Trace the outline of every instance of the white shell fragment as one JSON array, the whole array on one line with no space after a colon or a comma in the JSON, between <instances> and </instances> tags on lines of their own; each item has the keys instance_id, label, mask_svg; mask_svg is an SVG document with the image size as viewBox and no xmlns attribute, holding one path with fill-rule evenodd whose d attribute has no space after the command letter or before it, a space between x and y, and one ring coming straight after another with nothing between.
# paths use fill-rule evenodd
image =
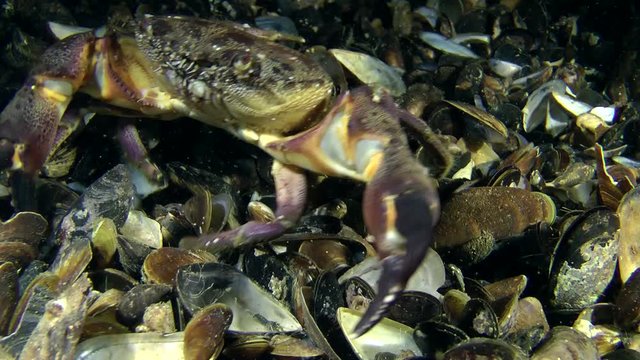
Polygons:
<instances>
[{"instance_id":1,"label":"white shell fragment","mask_svg":"<svg viewBox=\"0 0 640 360\"><path fill-rule=\"evenodd\" d=\"M552 92L553 97L555 101L559 104L566 110L574 116L578 116L591 110L592 106L586 103L580 101L571 96L564 93Z\"/></svg>"},{"instance_id":2,"label":"white shell fragment","mask_svg":"<svg viewBox=\"0 0 640 360\"><path fill-rule=\"evenodd\" d=\"M581 129L586 129L596 135L595 141L605 131L615 118L616 110L615 106L603 107L595 107L579 100L569 87L561 80L556 79L543 84L530 95L526 104L522 111L523 115L523 124L525 132L530 132L543 123L545 124L545 131L551 135L556 136L563 132L570 124L574 118L583 125L590 124L587 128L578 124ZM585 119L590 120L585 123Z\"/></svg>"},{"instance_id":3,"label":"white shell fragment","mask_svg":"<svg viewBox=\"0 0 640 360\"><path fill-rule=\"evenodd\" d=\"M177 360L184 359L183 350L183 332L165 335L156 333L138 333L111 335L107 335L91 338L79 344L76 350L75 360L98 360L117 359L121 360L146 359L158 359L169 358Z\"/></svg>"},{"instance_id":4,"label":"white shell fragment","mask_svg":"<svg viewBox=\"0 0 640 360\"><path fill-rule=\"evenodd\" d=\"M414 13L422 18L427 21L432 28L435 28L437 24L438 18L439 16L437 11L432 8L421 6L414 10Z\"/></svg>"},{"instance_id":5,"label":"white shell fragment","mask_svg":"<svg viewBox=\"0 0 640 360\"><path fill-rule=\"evenodd\" d=\"M594 115L595 115L601 119L606 123L608 124L612 124L615 118L616 112L616 107L614 106L603 107L597 106L599 107L593 107L589 112Z\"/></svg>"},{"instance_id":6,"label":"white shell fragment","mask_svg":"<svg viewBox=\"0 0 640 360\"><path fill-rule=\"evenodd\" d=\"M121 234L128 240L142 244L155 249L162 247L162 242L163 240L160 225L158 222L146 216L144 212L137 210L131 210L125 223L120 229Z\"/></svg>"},{"instance_id":7,"label":"white shell fragment","mask_svg":"<svg viewBox=\"0 0 640 360\"><path fill-rule=\"evenodd\" d=\"M409 279L405 288L406 291L414 290L427 293L439 299L443 296L436 290L444 285L445 281L445 270L443 262L438 253L430 247L424 259L418 268ZM358 276L372 287L377 290L382 270L380 260L375 257L369 257L364 260L345 272L338 280L340 283L344 283L347 279Z\"/></svg>"},{"instance_id":8,"label":"white shell fragment","mask_svg":"<svg viewBox=\"0 0 640 360\"><path fill-rule=\"evenodd\" d=\"M532 131L547 120L549 116L553 116L553 112L549 108L549 97L553 92L564 93L566 86L564 82L560 80L552 80L542 85L533 92L529 97L525 106L522 110L523 116L523 125L525 132L530 132ZM549 122L558 122L559 120L551 118ZM555 126L550 128L559 129ZM569 125L566 123L565 127Z\"/></svg>"},{"instance_id":9,"label":"white shell fragment","mask_svg":"<svg viewBox=\"0 0 640 360\"><path fill-rule=\"evenodd\" d=\"M478 33L464 33L462 34L458 34L450 38L448 40L459 44L470 43L475 43L490 44L490 36L486 34Z\"/></svg>"},{"instance_id":10,"label":"white shell fragment","mask_svg":"<svg viewBox=\"0 0 640 360\"><path fill-rule=\"evenodd\" d=\"M82 27L78 26L66 25L50 21L49 20L48 26L53 35L59 40L65 39L70 36L86 32L92 31L91 28Z\"/></svg>"},{"instance_id":11,"label":"white shell fragment","mask_svg":"<svg viewBox=\"0 0 640 360\"><path fill-rule=\"evenodd\" d=\"M444 36L440 34L432 32L423 32L419 34L421 39L430 46L443 52L465 58L469 58L476 59L480 57L471 50L465 46L457 43L448 39Z\"/></svg>"},{"instance_id":12,"label":"white shell fragment","mask_svg":"<svg viewBox=\"0 0 640 360\"><path fill-rule=\"evenodd\" d=\"M640 237L640 227L639 223L640 217L640 188L637 188L624 195L617 210L617 214L620 220L619 241L619 254L618 265L620 278L623 283L627 281L633 272L640 267L640 244L638 240Z\"/></svg>"},{"instance_id":13,"label":"white shell fragment","mask_svg":"<svg viewBox=\"0 0 640 360\"><path fill-rule=\"evenodd\" d=\"M406 92L406 87L399 71L376 58L366 54L340 49L331 49L330 51L340 63L344 66L360 80L365 84L375 88L382 88L386 90L394 97L400 96Z\"/></svg>"},{"instance_id":14,"label":"white shell fragment","mask_svg":"<svg viewBox=\"0 0 640 360\"><path fill-rule=\"evenodd\" d=\"M384 318L368 332L357 338L353 337L351 331L363 316L356 311L348 308L339 308L337 312L337 319L341 328L354 351L360 359L367 360L371 360L376 359L379 353L391 353L397 356L403 354L411 354L414 356L418 356L422 354L415 342L412 335L413 329L405 325L389 319Z\"/></svg>"},{"instance_id":15,"label":"white shell fragment","mask_svg":"<svg viewBox=\"0 0 640 360\"><path fill-rule=\"evenodd\" d=\"M505 78L509 78L520 72L522 68L521 66L513 63L498 59L493 59L493 58L488 61L489 66L494 73L501 77Z\"/></svg>"}]
</instances>

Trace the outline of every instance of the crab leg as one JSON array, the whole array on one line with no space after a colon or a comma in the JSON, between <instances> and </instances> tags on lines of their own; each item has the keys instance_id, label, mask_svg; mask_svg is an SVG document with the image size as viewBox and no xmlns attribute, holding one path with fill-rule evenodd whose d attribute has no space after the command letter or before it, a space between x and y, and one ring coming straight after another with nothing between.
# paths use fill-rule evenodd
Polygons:
<instances>
[{"instance_id":1,"label":"crab leg","mask_svg":"<svg viewBox=\"0 0 640 360\"><path fill-rule=\"evenodd\" d=\"M268 223L262 223L255 221L251 221L235 229L217 234L205 235L199 239L202 248L214 252L230 249L235 247L249 245L275 238L283 234L286 230L295 225L302 214L306 203L307 187L306 177L303 170L297 167L274 161L272 168L272 174L275 183L277 207L275 214L277 219Z\"/></svg>"},{"instance_id":2,"label":"crab leg","mask_svg":"<svg viewBox=\"0 0 640 360\"><path fill-rule=\"evenodd\" d=\"M124 157L135 167L140 170L143 175L154 184L164 184L164 176L156 164L152 162L135 126L135 125L130 122L125 120L121 120L117 132L117 139L121 147Z\"/></svg>"},{"instance_id":3,"label":"crab leg","mask_svg":"<svg viewBox=\"0 0 640 360\"><path fill-rule=\"evenodd\" d=\"M331 176L341 176L367 182L363 202L365 224L372 237L382 263L382 277L376 297L354 330L357 335L363 334L376 324L395 300L424 257L433 240L432 230L439 217L439 200L435 183L429 176L427 170L419 164L410 151L408 143L399 123L401 118L411 118L410 114L398 108L388 94L374 93L364 86L346 93L324 119L314 127L301 134L281 139L263 138L261 146L275 158L287 163ZM426 132L419 119L403 120L415 129Z\"/></svg>"},{"instance_id":4,"label":"crab leg","mask_svg":"<svg viewBox=\"0 0 640 360\"><path fill-rule=\"evenodd\" d=\"M85 81L91 66L91 54L95 37L90 33L82 33L70 37L50 47L42 56L42 60L33 70L28 79L0 115L0 137L7 143L13 144L13 151L6 151L4 156L10 156L10 161L12 168L21 170L30 175L35 175L47 158L54 144L60 121L73 95Z\"/></svg>"}]
</instances>

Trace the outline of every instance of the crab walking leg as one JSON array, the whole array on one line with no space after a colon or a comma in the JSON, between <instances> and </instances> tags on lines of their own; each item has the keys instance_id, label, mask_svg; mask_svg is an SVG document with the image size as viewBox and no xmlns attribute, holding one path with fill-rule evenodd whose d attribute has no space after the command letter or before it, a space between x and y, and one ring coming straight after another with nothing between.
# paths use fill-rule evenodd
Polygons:
<instances>
[{"instance_id":1,"label":"crab walking leg","mask_svg":"<svg viewBox=\"0 0 640 360\"><path fill-rule=\"evenodd\" d=\"M127 120L120 120L116 137L121 148L124 156L132 165L142 172L146 178L155 184L162 184L164 181L164 176L155 163L153 163L149 157L147 150L140 137L136 126Z\"/></svg>"},{"instance_id":2,"label":"crab walking leg","mask_svg":"<svg viewBox=\"0 0 640 360\"><path fill-rule=\"evenodd\" d=\"M272 174L275 183L277 208L275 214L277 219L268 223L262 223L255 221L251 221L235 229L217 234L205 235L199 239L203 248L213 252L217 252L236 247L250 245L275 238L281 235L296 223L302 214L305 206L307 194L307 181L303 170L297 167L274 161L272 169Z\"/></svg>"},{"instance_id":3,"label":"crab walking leg","mask_svg":"<svg viewBox=\"0 0 640 360\"><path fill-rule=\"evenodd\" d=\"M95 37L90 33L84 33L72 36L52 46L43 54L41 62L34 68L26 82L0 114L0 138L4 139L13 144L14 150L11 159L12 168L23 171L30 175L35 175L47 158L54 143L59 123L74 94L84 82L91 67L90 61Z\"/></svg>"}]
</instances>

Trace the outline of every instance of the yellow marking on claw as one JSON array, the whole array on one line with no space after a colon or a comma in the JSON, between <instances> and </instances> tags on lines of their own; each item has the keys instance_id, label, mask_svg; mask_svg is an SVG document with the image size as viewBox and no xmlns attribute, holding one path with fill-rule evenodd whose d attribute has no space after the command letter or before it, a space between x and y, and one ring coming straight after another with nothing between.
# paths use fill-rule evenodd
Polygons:
<instances>
[{"instance_id":1,"label":"yellow marking on claw","mask_svg":"<svg viewBox=\"0 0 640 360\"><path fill-rule=\"evenodd\" d=\"M370 157L369 161L362 174L368 183L374 176L382 163L384 156L383 152L378 152ZM395 205L394 207L394 215L395 213Z\"/></svg>"},{"instance_id":2,"label":"yellow marking on claw","mask_svg":"<svg viewBox=\"0 0 640 360\"><path fill-rule=\"evenodd\" d=\"M397 230L396 225L398 215L396 206L395 205L395 200L398 196L394 194L395 195L388 195L382 198L385 205L386 212L385 215L386 224L385 228L384 241L381 241L379 245L385 253L392 255L402 255L406 254L406 240L402 234Z\"/></svg>"},{"instance_id":3,"label":"yellow marking on claw","mask_svg":"<svg viewBox=\"0 0 640 360\"><path fill-rule=\"evenodd\" d=\"M42 96L48 100L49 100L53 101L57 103L67 103L70 101L70 97L56 91L43 86L39 88L40 91Z\"/></svg>"},{"instance_id":4,"label":"yellow marking on claw","mask_svg":"<svg viewBox=\"0 0 640 360\"><path fill-rule=\"evenodd\" d=\"M24 165L21 159L22 155L23 154L26 147L25 144L15 144L14 146L14 150L12 158L12 170L19 170L24 168Z\"/></svg>"}]
</instances>

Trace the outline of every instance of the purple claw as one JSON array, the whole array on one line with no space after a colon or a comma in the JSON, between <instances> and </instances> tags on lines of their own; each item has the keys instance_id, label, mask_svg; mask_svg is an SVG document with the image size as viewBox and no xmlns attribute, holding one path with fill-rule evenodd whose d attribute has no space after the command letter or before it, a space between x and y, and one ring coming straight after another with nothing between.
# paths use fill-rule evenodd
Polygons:
<instances>
[{"instance_id":1,"label":"purple claw","mask_svg":"<svg viewBox=\"0 0 640 360\"><path fill-rule=\"evenodd\" d=\"M391 154L387 154L388 163L383 164L379 172L366 189L363 203L365 220L367 227L376 240L375 245L382 262L382 272L377 295L353 331L356 336L360 336L372 328L385 314L388 309L396 300L411 276L420 264L433 240L432 230L439 218L439 199L434 181L424 174L425 170L409 158L396 157Z\"/></svg>"}]
</instances>

